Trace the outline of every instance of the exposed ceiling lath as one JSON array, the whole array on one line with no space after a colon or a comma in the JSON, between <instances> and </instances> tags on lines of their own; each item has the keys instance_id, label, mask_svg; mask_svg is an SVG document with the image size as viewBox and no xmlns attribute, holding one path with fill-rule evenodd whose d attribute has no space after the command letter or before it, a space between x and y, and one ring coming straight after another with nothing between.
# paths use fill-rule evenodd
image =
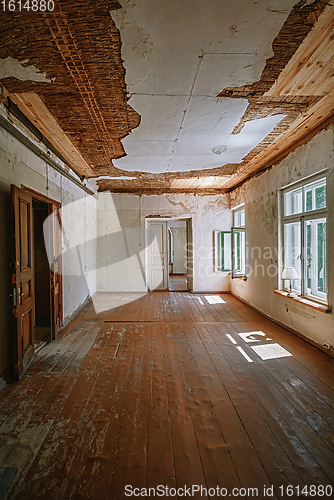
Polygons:
<instances>
[{"instance_id":1,"label":"exposed ceiling lath","mask_svg":"<svg viewBox=\"0 0 334 500\"><path fill-rule=\"evenodd\" d=\"M113 22L109 10L121 8L116 0L81 2L72 2L60 0L55 3L55 10L51 12L5 12L1 14L2 36L0 51L0 58L12 57L19 60L23 65L32 64L47 75L50 82L21 81L10 77L3 80L6 89L11 93L18 94L32 92L37 94L68 137L81 153L92 171L83 173L88 177L116 173L111 160L122 157L125 153L121 141L140 121L139 115L128 105L125 81L125 73L120 54L121 43L118 31Z\"/></svg>"}]
</instances>

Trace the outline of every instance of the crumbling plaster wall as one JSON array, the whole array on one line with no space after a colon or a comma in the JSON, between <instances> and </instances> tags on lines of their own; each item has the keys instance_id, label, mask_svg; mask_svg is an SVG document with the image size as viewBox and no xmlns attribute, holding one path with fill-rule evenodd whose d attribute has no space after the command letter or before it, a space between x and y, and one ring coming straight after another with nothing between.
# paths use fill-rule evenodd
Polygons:
<instances>
[{"instance_id":1,"label":"crumbling plaster wall","mask_svg":"<svg viewBox=\"0 0 334 500\"><path fill-rule=\"evenodd\" d=\"M97 203L98 232L97 259L97 291L146 291L145 218L151 216L191 218L193 235L193 291L229 291L230 274L214 271L213 248L213 230L229 230L231 225L231 212L229 208L229 195L224 195L203 197L194 195L167 195L139 196L102 192Z\"/></svg>"},{"instance_id":2,"label":"crumbling plaster wall","mask_svg":"<svg viewBox=\"0 0 334 500\"><path fill-rule=\"evenodd\" d=\"M70 209L64 209L62 214L65 227L70 228L69 237L73 242L73 234L77 233L84 234L87 241L93 240L94 244L90 244L87 252L85 244L80 246L81 257L83 268L87 270L85 275L68 275L66 268L70 269L73 264L68 258L64 260L63 295L64 319L70 316L85 300L87 296L95 291L95 272L89 272L95 265L96 258L95 251L96 223L95 205L96 201L94 197L87 196L85 192L74 184L68 179L59 174L2 128L0 128L0 259L0 316L1 320L0 341L0 378L10 370L13 363L13 340L11 292L11 273L10 269L12 241L11 201L10 185L14 184L19 187L23 185L57 201L61 202L62 207L70 207ZM77 258L77 252L72 252L72 259Z\"/></svg>"},{"instance_id":3,"label":"crumbling plaster wall","mask_svg":"<svg viewBox=\"0 0 334 500\"><path fill-rule=\"evenodd\" d=\"M334 345L334 314L324 314L304 305L278 295L274 294L274 290L278 288L279 280L276 272L278 261L279 238L278 233L279 218L278 213L278 193L281 188L327 168L329 172L327 188L328 221L327 230L328 290L329 307L333 309L334 295L334 188L334 146L333 142L334 134L334 126L330 126L327 130L320 131L312 140L293 151L277 165L257 177L250 180L231 193L231 208L245 202L248 281L237 279L232 280L231 287L232 292L270 317L293 329L320 344L329 344Z\"/></svg>"}]
</instances>

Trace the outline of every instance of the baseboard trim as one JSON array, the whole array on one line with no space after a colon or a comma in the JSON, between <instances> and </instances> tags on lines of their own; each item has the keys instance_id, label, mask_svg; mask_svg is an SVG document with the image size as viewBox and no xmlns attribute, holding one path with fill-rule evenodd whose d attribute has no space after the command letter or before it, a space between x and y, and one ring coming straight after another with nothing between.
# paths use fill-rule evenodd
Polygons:
<instances>
[{"instance_id":1,"label":"baseboard trim","mask_svg":"<svg viewBox=\"0 0 334 500\"><path fill-rule=\"evenodd\" d=\"M307 343L320 350L330 356L330 357L334 358L334 352L320 344L307 337L301 333L289 327L283 323L268 315L251 304L247 301L231 291L227 293L229 293L252 309L265 318L283 328Z\"/></svg>"},{"instance_id":2,"label":"baseboard trim","mask_svg":"<svg viewBox=\"0 0 334 500\"><path fill-rule=\"evenodd\" d=\"M78 308L70 315L63 319L63 321L61 326L60 331L67 327L74 319L83 314L85 309L89 306L92 301L92 296L88 295L82 304L78 306Z\"/></svg>"}]
</instances>

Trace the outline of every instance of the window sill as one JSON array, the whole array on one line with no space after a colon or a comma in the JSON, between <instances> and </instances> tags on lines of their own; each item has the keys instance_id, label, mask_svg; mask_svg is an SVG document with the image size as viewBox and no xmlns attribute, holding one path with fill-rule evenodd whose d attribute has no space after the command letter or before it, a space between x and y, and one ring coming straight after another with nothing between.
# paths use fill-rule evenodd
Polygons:
<instances>
[{"instance_id":1,"label":"window sill","mask_svg":"<svg viewBox=\"0 0 334 500\"><path fill-rule=\"evenodd\" d=\"M314 302L308 299L297 296L293 296L293 297L288 295L288 292L280 290L274 290L274 294L280 295L287 298L288 299L304 305L308 307L312 308L320 312L327 314L332 313L331 309L330 309L325 305L320 304L316 302Z\"/></svg>"}]
</instances>

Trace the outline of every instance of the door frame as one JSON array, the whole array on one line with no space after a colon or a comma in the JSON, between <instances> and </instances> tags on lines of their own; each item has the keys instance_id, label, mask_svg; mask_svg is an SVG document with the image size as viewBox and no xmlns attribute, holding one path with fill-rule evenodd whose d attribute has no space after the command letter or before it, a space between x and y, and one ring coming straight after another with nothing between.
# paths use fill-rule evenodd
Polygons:
<instances>
[{"instance_id":1,"label":"door frame","mask_svg":"<svg viewBox=\"0 0 334 500\"><path fill-rule=\"evenodd\" d=\"M62 235L58 235L55 244L60 251L58 255L60 260L58 270L49 268L50 295L51 331L50 340L56 340L58 335L59 328L62 323L63 317L63 289L62 268L61 255L62 241L59 241ZM48 205L48 210L49 216L56 211L58 215L61 208L61 203L28 187L22 185L21 189L31 195L33 200L41 201ZM59 313L57 317L54 312L55 298L54 292L55 284L55 271L57 275L57 283L59 287L59 291L58 295L59 301ZM59 214L58 222L61 230L61 220ZM49 234L49 244L51 244L51 234ZM57 235L56 231L54 231L53 236ZM59 317L60 323L56 324ZM34 296L34 302L35 300L35 294Z\"/></svg>"},{"instance_id":2,"label":"door frame","mask_svg":"<svg viewBox=\"0 0 334 500\"><path fill-rule=\"evenodd\" d=\"M192 217L188 216L161 216L163 217L158 216L154 217L145 217L145 245L146 285L146 290L149 291L148 262L148 248L149 244L148 231L148 222L169 222L179 220L186 221L187 233L187 270L188 290L193 292L193 221ZM169 263L167 258L167 286L169 290ZM168 238L166 238L166 248L165 250L168 257Z\"/></svg>"}]
</instances>

